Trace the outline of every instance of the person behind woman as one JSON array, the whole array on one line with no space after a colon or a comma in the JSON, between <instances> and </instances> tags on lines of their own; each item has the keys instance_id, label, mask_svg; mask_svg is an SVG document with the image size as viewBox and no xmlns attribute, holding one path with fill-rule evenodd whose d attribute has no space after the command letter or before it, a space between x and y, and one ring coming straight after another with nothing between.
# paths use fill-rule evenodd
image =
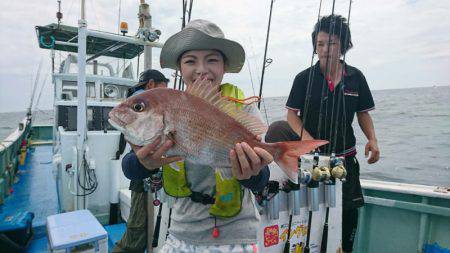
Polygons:
<instances>
[{"instance_id":1,"label":"person behind woman","mask_svg":"<svg viewBox=\"0 0 450 253\"><path fill-rule=\"evenodd\" d=\"M162 144L159 139L154 142L143 147L132 146L136 153L124 160L123 168L130 172L124 174L138 174L140 170L150 171L163 165L163 186L166 193L176 198L172 213L169 235L160 252L256 252L257 234L260 219L252 192L262 190L267 183L270 175L267 165L273 161L273 157L266 151L260 148L251 148L246 142L238 143L229 153L232 169L232 177L225 177L212 168L181 161L181 157L164 157L165 152L174 144L169 140ZM245 61L245 53L241 45L234 41L226 39L220 28L212 22L200 19L191 21L184 29L169 38L162 49L160 59L161 67L166 68L178 69L186 85L191 85L195 82L200 83L211 83L216 86L223 96L243 99L243 91L231 84L221 84L223 77L225 73L236 73L240 71ZM260 118L259 112L254 105L244 105L238 104L238 108ZM220 195L220 192L230 192L226 195ZM138 162L140 166L130 166Z\"/></svg>"},{"instance_id":2,"label":"person behind woman","mask_svg":"<svg viewBox=\"0 0 450 253\"><path fill-rule=\"evenodd\" d=\"M293 140L308 140L319 138L329 140L330 144L321 148L325 152L335 144L337 156L345 157L345 165L347 172L346 181L343 185L342 247L345 252L351 252L356 231L358 215L357 208L361 207L364 203L359 177L359 165L356 157L355 138L352 126L355 113L361 128L368 140L365 150L365 156L371 153L368 161L369 165L379 160L379 150L372 120L369 112L375 108L372 96L364 75L356 68L348 65L340 59L352 46L350 30L345 18L338 15L323 16L316 24L312 36L312 43L319 60L315 65L299 73L295 78L286 106L288 110L287 121L279 121L271 124L265 138L266 142L273 142ZM311 82L309 102L307 105L307 89ZM344 102L339 103L338 96L343 96ZM337 139L333 137L337 126ZM321 124L320 132L317 128ZM324 86L326 91L322 93ZM320 112L322 102L322 112Z\"/></svg>"},{"instance_id":3,"label":"person behind woman","mask_svg":"<svg viewBox=\"0 0 450 253\"><path fill-rule=\"evenodd\" d=\"M147 193L145 190L143 179L149 177L151 173L146 172L140 174L137 179L129 178L130 180L129 190L131 190L131 200L130 211L126 226L126 230L122 237L114 246L112 250L113 253L144 253L147 245ZM162 73L157 70L151 69L147 69L140 74L139 81L136 85L130 88L127 93L127 97L129 97L154 88L166 88L169 81ZM134 151L131 151L123 158L133 156ZM123 148L125 148L125 142L122 142L123 135L122 134L120 143L123 143Z\"/></svg>"}]
</instances>

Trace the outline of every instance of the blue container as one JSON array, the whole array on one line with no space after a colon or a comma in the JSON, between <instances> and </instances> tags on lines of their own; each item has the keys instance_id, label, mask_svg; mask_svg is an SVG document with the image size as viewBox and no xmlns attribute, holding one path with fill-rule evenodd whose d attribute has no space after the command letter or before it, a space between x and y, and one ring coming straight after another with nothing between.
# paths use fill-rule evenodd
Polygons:
<instances>
[{"instance_id":1,"label":"blue container","mask_svg":"<svg viewBox=\"0 0 450 253\"><path fill-rule=\"evenodd\" d=\"M2 252L25 252L28 247L33 235L32 225L32 221L34 217L33 213L25 211L9 214L4 213L0 214L0 249L2 249Z\"/></svg>"}]
</instances>

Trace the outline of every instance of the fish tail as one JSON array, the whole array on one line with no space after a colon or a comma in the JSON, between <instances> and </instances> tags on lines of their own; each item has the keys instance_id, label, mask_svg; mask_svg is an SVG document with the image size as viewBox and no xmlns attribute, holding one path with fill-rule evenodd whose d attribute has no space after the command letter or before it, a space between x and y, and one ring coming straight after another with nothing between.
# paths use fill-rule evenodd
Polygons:
<instances>
[{"instance_id":1,"label":"fish tail","mask_svg":"<svg viewBox=\"0 0 450 253\"><path fill-rule=\"evenodd\" d=\"M309 152L323 145L328 143L328 141L320 140L306 140L304 141L294 141L280 142L274 143L277 150L274 156L275 161L286 174L289 178L293 182L297 183L298 179L298 160L300 156Z\"/></svg>"}]
</instances>

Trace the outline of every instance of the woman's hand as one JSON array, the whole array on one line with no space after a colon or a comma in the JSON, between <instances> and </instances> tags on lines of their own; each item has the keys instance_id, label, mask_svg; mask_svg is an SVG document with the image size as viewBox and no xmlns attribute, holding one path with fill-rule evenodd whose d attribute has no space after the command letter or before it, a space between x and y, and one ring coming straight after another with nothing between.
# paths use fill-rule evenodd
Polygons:
<instances>
[{"instance_id":1,"label":"woman's hand","mask_svg":"<svg viewBox=\"0 0 450 253\"><path fill-rule=\"evenodd\" d=\"M370 156L367 161L369 165L378 161L380 156L380 152L376 140L369 140L365 147L365 157L368 157L370 151Z\"/></svg>"},{"instance_id":2,"label":"woman's hand","mask_svg":"<svg viewBox=\"0 0 450 253\"><path fill-rule=\"evenodd\" d=\"M143 166L149 170L154 170L164 165L174 162L183 160L183 158L178 156L164 157L164 155L173 145L173 141L167 139L162 145L158 147L161 142L161 137L158 137L154 142L144 146L137 146L130 143L131 148L133 149L139 161Z\"/></svg>"},{"instance_id":3,"label":"woman's hand","mask_svg":"<svg viewBox=\"0 0 450 253\"><path fill-rule=\"evenodd\" d=\"M273 161L273 156L265 150L261 148L257 147L251 148L246 142L236 143L234 149L230 150L230 153L229 153L232 166L232 172L234 177L239 180L243 180L248 179L252 176L256 176L260 173L261 169Z\"/></svg>"}]
</instances>

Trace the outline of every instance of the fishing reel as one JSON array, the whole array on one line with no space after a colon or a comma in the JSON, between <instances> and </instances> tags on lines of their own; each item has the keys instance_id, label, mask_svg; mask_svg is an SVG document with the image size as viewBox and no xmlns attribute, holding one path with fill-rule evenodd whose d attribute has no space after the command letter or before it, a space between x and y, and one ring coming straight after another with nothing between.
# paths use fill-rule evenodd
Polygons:
<instances>
[{"instance_id":1,"label":"fishing reel","mask_svg":"<svg viewBox=\"0 0 450 253\"><path fill-rule=\"evenodd\" d=\"M334 207L336 204L336 200L335 196L336 192L335 185L337 180L345 181L346 171L344 165L344 158L334 156L322 156L317 153L313 155L305 155L301 157L299 165L299 179L300 183L306 186L307 190L308 205L311 211L315 211L319 210L320 190L325 192L325 201L328 207Z\"/></svg>"},{"instance_id":2,"label":"fishing reel","mask_svg":"<svg viewBox=\"0 0 450 253\"><path fill-rule=\"evenodd\" d=\"M160 169L158 172L154 174L147 178L143 179L144 185L144 189L146 192L150 192L155 194L155 197L153 203L154 206L158 206L161 204L161 200L158 197L158 192L162 187L162 172Z\"/></svg>"},{"instance_id":3,"label":"fishing reel","mask_svg":"<svg viewBox=\"0 0 450 253\"><path fill-rule=\"evenodd\" d=\"M347 172L344 166L344 162L343 158L336 157L332 157L330 160L330 169L331 175L334 179L338 179L342 181L343 182L345 182L346 178Z\"/></svg>"},{"instance_id":4,"label":"fishing reel","mask_svg":"<svg viewBox=\"0 0 450 253\"><path fill-rule=\"evenodd\" d=\"M347 174L346 170L344 166L343 158L339 157L331 156L333 157L321 156L315 154L314 156L310 155L302 156L301 160L299 164L299 182L307 185L311 183L312 181L317 182L331 183L338 179L345 182L345 178Z\"/></svg>"}]
</instances>

